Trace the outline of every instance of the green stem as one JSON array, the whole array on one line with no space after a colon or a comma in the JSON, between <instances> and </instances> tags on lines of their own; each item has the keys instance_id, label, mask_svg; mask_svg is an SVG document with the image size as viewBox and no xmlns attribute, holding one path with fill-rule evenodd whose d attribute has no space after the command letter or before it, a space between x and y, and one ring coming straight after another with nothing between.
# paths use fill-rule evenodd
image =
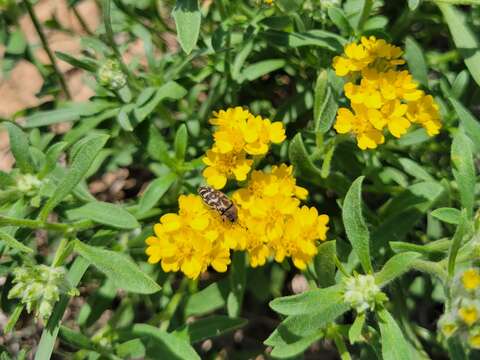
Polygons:
<instances>
[{"instance_id":1,"label":"green stem","mask_svg":"<svg viewBox=\"0 0 480 360\"><path fill-rule=\"evenodd\" d=\"M177 309L185 293L186 288L189 284L188 278L183 278L180 285L178 290L172 297L169 302L165 310L159 315L157 320L161 320L160 329L167 330L170 324L170 321Z\"/></svg>"},{"instance_id":2,"label":"green stem","mask_svg":"<svg viewBox=\"0 0 480 360\"><path fill-rule=\"evenodd\" d=\"M352 359L347 348L344 340L342 336L337 332L336 332L333 337L336 346L342 360L350 360Z\"/></svg>"},{"instance_id":3,"label":"green stem","mask_svg":"<svg viewBox=\"0 0 480 360\"><path fill-rule=\"evenodd\" d=\"M52 223L45 222L38 220L25 219L21 219L0 215L0 226L17 226L35 229L42 229L62 232L64 233L69 232L70 226L66 224Z\"/></svg>"},{"instance_id":4,"label":"green stem","mask_svg":"<svg viewBox=\"0 0 480 360\"><path fill-rule=\"evenodd\" d=\"M112 25L111 20L111 0L103 0L103 17L105 28L107 40L114 53L115 57L119 64L122 71L127 77L129 84L130 85L137 90L139 90L135 78L126 65L123 60L122 56L116 43L114 38L114 34Z\"/></svg>"},{"instance_id":5,"label":"green stem","mask_svg":"<svg viewBox=\"0 0 480 360\"><path fill-rule=\"evenodd\" d=\"M77 8L75 7L77 6L72 6L72 10L75 16L79 22L81 26L87 34L91 36L94 35L92 31L89 28L87 24L80 13L79 13Z\"/></svg>"},{"instance_id":6,"label":"green stem","mask_svg":"<svg viewBox=\"0 0 480 360\"><path fill-rule=\"evenodd\" d=\"M48 44L48 42L44 33L41 25L31 4L29 0L23 0L28 12L30 17L39 36L43 47L45 50L54 70L59 81L60 85L66 96L70 101L71 96L67 86L64 78L58 67L54 56Z\"/></svg>"},{"instance_id":7,"label":"green stem","mask_svg":"<svg viewBox=\"0 0 480 360\"><path fill-rule=\"evenodd\" d=\"M340 261L336 255L335 255L334 259L337 267L342 273L344 276L348 277L350 276L348 272Z\"/></svg>"}]
</instances>

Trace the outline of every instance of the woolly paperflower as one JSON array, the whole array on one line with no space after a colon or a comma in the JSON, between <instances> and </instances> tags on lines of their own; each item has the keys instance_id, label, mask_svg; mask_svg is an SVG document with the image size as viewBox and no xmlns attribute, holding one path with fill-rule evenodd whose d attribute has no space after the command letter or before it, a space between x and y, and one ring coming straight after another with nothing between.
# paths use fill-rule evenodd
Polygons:
<instances>
[{"instance_id":1,"label":"woolly paperflower","mask_svg":"<svg viewBox=\"0 0 480 360\"><path fill-rule=\"evenodd\" d=\"M358 147L363 150L367 149L374 149L380 144L384 143L384 136L382 132L374 127L369 120L369 115L375 114L364 106L359 105L353 106L354 114L348 108L340 108L338 111L336 121L334 128L338 133L342 134L352 132L356 137Z\"/></svg>"},{"instance_id":2,"label":"woolly paperflower","mask_svg":"<svg viewBox=\"0 0 480 360\"><path fill-rule=\"evenodd\" d=\"M254 160L247 159L245 152L223 154L212 150L208 150L205 157L202 160L207 166L203 172L203 175L206 179L209 185L210 185L216 189L221 189L226 185L227 179L231 179L234 178L239 181L244 181L251 169Z\"/></svg>"},{"instance_id":3,"label":"woolly paperflower","mask_svg":"<svg viewBox=\"0 0 480 360\"><path fill-rule=\"evenodd\" d=\"M281 122L272 122L259 116L255 116L248 111L240 107L236 107L214 113L214 117L209 121L217 127L214 136L214 144L203 159L204 163L208 166L205 170L203 175L206 177L208 183L216 189L220 189L224 187L228 179L235 179L239 181L244 181L250 171L253 160L248 156L262 156L267 153L271 144L278 144L285 140L285 130Z\"/></svg>"},{"instance_id":4,"label":"woolly paperflower","mask_svg":"<svg viewBox=\"0 0 480 360\"><path fill-rule=\"evenodd\" d=\"M352 111L347 108L339 108L334 127L339 134L352 133L356 137L358 146L363 150L375 148L384 141L383 131L385 127L394 137L399 138L405 134L412 123L418 123L424 127L430 136L437 134L441 126L437 105L431 96L418 89L418 85L408 71L397 71L396 67L403 64L404 60L398 58L403 54L401 49L374 37L367 38L362 37L360 44L351 43L347 45L343 56L334 58L333 66L338 76L345 76L352 72L358 75L344 85L345 96L351 101Z\"/></svg>"},{"instance_id":5,"label":"woolly paperflower","mask_svg":"<svg viewBox=\"0 0 480 360\"><path fill-rule=\"evenodd\" d=\"M187 277L195 279L211 265L217 272L225 272L230 261L230 249L225 243L223 235L232 225L224 222L220 219L220 215L207 207L199 196L193 195L181 195L179 199L179 214L170 213L162 216L159 223L154 226L155 236L148 237L146 241L147 245L146 253L149 257L148 262L152 264L160 262L163 270L167 272L174 271L182 271Z\"/></svg>"}]
</instances>

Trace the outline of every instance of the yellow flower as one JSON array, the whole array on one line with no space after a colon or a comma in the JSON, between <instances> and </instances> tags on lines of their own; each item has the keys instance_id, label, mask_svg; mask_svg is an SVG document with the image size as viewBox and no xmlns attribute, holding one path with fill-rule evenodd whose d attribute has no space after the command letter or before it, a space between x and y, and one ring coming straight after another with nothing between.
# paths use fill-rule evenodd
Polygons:
<instances>
[{"instance_id":1,"label":"yellow flower","mask_svg":"<svg viewBox=\"0 0 480 360\"><path fill-rule=\"evenodd\" d=\"M399 138L406 133L412 123L417 123L425 128L430 136L437 134L441 126L439 114L437 105L431 96L418 89L418 85L408 71L397 71L396 67L405 63L400 57L403 53L401 49L374 37L362 37L359 44L353 43L347 45L343 56L334 58L333 66L338 76L345 76L352 72L358 75L344 85L345 96L351 101L352 111L347 108L342 108L338 110L336 122L334 127L338 133L353 133L357 139L357 144L362 150L375 148L384 141L383 132L385 128L395 137Z\"/></svg>"},{"instance_id":2,"label":"yellow flower","mask_svg":"<svg viewBox=\"0 0 480 360\"><path fill-rule=\"evenodd\" d=\"M388 43L382 39L377 40L374 36L367 38L362 36L360 44L353 43L347 44L344 48L344 52L343 56L336 56L333 60L333 66L337 75L342 77L354 72L358 72L363 70L370 66L374 66L383 71L394 68L398 65L404 64L404 60L399 59L403 53L401 49Z\"/></svg>"},{"instance_id":3,"label":"yellow flower","mask_svg":"<svg viewBox=\"0 0 480 360\"><path fill-rule=\"evenodd\" d=\"M439 133L441 126L439 111L439 107L431 95L425 95L416 101L410 102L408 104L407 118L413 123L418 123L424 127L427 132L429 136L433 136Z\"/></svg>"},{"instance_id":4,"label":"yellow flower","mask_svg":"<svg viewBox=\"0 0 480 360\"><path fill-rule=\"evenodd\" d=\"M468 306L461 307L458 311L458 315L461 320L466 324L469 326L473 325L478 319L479 315L477 307L474 305L466 305Z\"/></svg>"},{"instance_id":5,"label":"yellow flower","mask_svg":"<svg viewBox=\"0 0 480 360\"><path fill-rule=\"evenodd\" d=\"M240 107L226 109L218 112L214 112L214 116L209 122L217 127L214 134L214 144L203 159L204 163L208 166L205 170L203 174L209 184L215 188L220 189L224 187L228 179L235 179L239 181L244 181L250 171L253 160L248 156L263 156L268 152L269 148L272 143L277 144L285 140L285 130L281 122L272 122L259 116L255 116L248 111Z\"/></svg>"},{"instance_id":6,"label":"yellow flower","mask_svg":"<svg viewBox=\"0 0 480 360\"><path fill-rule=\"evenodd\" d=\"M217 189L221 189L226 185L227 179L231 179L234 178L239 181L244 181L251 169L254 160L247 159L245 152L223 154L214 150L208 150L205 157L202 160L207 166L203 172L203 175L206 179L208 184Z\"/></svg>"},{"instance_id":7,"label":"yellow flower","mask_svg":"<svg viewBox=\"0 0 480 360\"><path fill-rule=\"evenodd\" d=\"M274 0L263 0L265 4L269 5L273 5L274 4Z\"/></svg>"},{"instance_id":8,"label":"yellow flower","mask_svg":"<svg viewBox=\"0 0 480 360\"><path fill-rule=\"evenodd\" d=\"M225 272L230 261L230 249L225 243L223 235L231 225L223 222L219 214L207 207L199 196L193 195L180 195L179 200L179 214L170 213L162 216L159 223L154 226L154 235L146 239L147 246L146 253L149 257L148 262L152 264L161 262L162 269L166 272L182 271L187 277L195 279L211 265L217 272Z\"/></svg>"},{"instance_id":9,"label":"yellow flower","mask_svg":"<svg viewBox=\"0 0 480 360\"><path fill-rule=\"evenodd\" d=\"M461 279L464 288L468 291L473 291L479 288L480 284L480 274L478 270L479 269L472 268L467 270L462 274Z\"/></svg>"},{"instance_id":10,"label":"yellow flower","mask_svg":"<svg viewBox=\"0 0 480 360\"><path fill-rule=\"evenodd\" d=\"M480 328L475 328L470 332L468 340L468 344L469 344L471 348L478 349L480 349Z\"/></svg>"},{"instance_id":11,"label":"yellow flower","mask_svg":"<svg viewBox=\"0 0 480 360\"><path fill-rule=\"evenodd\" d=\"M374 127L368 118L376 113L362 105L353 105L353 107L355 114L346 108L340 108L338 111L336 121L334 127L337 132L342 134L352 132L356 137L358 147L363 150L368 149L373 149L384 142L384 136L382 132Z\"/></svg>"},{"instance_id":12,"label":"yellow flower","mask_svg":"<svg viewBox=\"0 0 480 360\"><path fill-rule=\"evenodd\" d=\"M295 266L300 269L305 269L306 265L317 252L316 241L326 239L328 216L324 215L318 215L316 208L300 207L300 199L305 199L308 194L307 190L297 185L292 173L293 167L283 164L279 166L273 166L270 172L254 171L247 186L236 191L232 197L239 208L239 223L247 230L240 249L245 249L249 255L250 265L253 267L263 265L267 257L272 255L276 261L281 262L287 257L291 257Z\"/></svg>"},{"instance_id":13,"label":"yellow flower","mask_svg":"<svg viewBox=\"0 0 480 360\"><path fill-rule=\"evenodd\" d=\"M317 209L304 206L300 208L296 208L294 213L286 219L283 229L283 233L280 237L276 238L272 241L271 246L275 255L276 262L282 262L285 257L291 257L295 266L300 269L304 270L308 264L317 253L316 240L326 240L327 225L330 218L326 215L319 215Z\"/></svg>"}]
</instances>

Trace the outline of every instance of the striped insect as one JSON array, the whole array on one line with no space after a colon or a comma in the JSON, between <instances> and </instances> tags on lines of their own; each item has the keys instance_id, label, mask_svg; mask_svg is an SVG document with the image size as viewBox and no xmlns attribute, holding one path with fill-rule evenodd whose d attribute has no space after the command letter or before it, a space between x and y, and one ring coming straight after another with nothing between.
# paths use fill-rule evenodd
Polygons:
<instances>
[{"instance_id":1,"label":"striped insect","mask_svg":"<svg viewBox=\"0 0 480 360\"><path fill-rule=\"evenodd\" d=\"M201 186L198 190L199 195L201 196L206 205L219 213L224 221L227 220L233 223L237 221L238 216L237 209L234 203L222 192L214 189L208 186Z\"/></svg>"}]
</instances>

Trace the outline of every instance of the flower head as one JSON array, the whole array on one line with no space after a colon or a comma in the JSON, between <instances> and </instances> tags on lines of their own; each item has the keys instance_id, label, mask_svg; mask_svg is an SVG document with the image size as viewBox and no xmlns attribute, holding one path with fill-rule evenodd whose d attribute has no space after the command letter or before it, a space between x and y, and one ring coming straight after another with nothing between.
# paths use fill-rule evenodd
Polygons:
<instances>
[{"instance_id":1,"label":"flower head","mask_svg":"<svg viewBox=\"0 0 480 360\"><path fill-rule=\"evenodd\" d=\"M167 272L174 271L182 271L187 277L195 279L211 265L217 272L225 272L230 261L230 250L224 240L224 233L229 226L233 226L222 221L219 214L207 207L198 195L181 195L179 199L179 214L171 213L162 216L159 223L154 226L155 235L146 239L147 246L146 253L149 257L148 262L153 264L160 262L163 270Z\"/></svg>"},{"instance_id":2,"label":"flower head","mask_svg":"<svg viewBox=\"0 0 480 360\"><path fill-rule=\"evenodd\" d=\"M387 299L386 296L375 283L375 278L371 275L358 275L350 277L345 280L345 291L343 297L344 301L349 304L359 313L365 312L367 310L374 310L376 306L380 305Z\"/></svg>"},{"instance_id":3,"label":"flower head","mask_svg":"<svg viewBox=\"0 0 480 360\"><path fill-rule=\"evenodd\" d=\"M208 184L217 189L221 189L225 186L228 179L235 179L239 181L245 180L251 169L253 162L252 156L264 156L268 151L271 144L277 144L283 142L286 138L283 124L279 122L272 122L259 116L256 116L241 107L236 107L214 112L214 117L210 119L210 123L216 126L217 128L214 134L214 145L207 153L203 160L207 167L204 172L204 176L207 180Z\"/></svg>"},{"instance_id":4,"label":"flower head","mask_svg":"<svg viewBox=\"0 0 480 360\"><path fill-rule=\"evenodd\" d=\"M13 270L14 278L13 282L15 285L8 294L8 298L20 298L22 303L26 305L26 308L29 313L34 310L36 315L46 321L52 313L53 306L59 299L61 294L71 289L65 278L66 273L64 268L58 267L51 267L44 265L36 265L27 267L17 268Z\"/></svg>"},{"instance_id":5,"label":"flower head","mask_svg":"<svg viewBox=\"0 0 480 360\"><path fill-rule=\"evenodd\" d=\"M441 126L437 105L431 96L418 89L418 85L408 71L397 70L397 66L404 64L404 60L400 59L403 50L380 39L362 37L360 43L352 43L345 46L344 56L334 57L333 66L338 76L354 75L344 86L345 95L350 101L353 112L349 109L343 107L339 109L334 127L338 133L352 133L357 139L357 144L362 150L375 148L384 141L384 130L388 130L394 137L399 138L406 134L412 123L417 123L424 127L430 136L437 134Z\"/></svg>"}]
</instances>

